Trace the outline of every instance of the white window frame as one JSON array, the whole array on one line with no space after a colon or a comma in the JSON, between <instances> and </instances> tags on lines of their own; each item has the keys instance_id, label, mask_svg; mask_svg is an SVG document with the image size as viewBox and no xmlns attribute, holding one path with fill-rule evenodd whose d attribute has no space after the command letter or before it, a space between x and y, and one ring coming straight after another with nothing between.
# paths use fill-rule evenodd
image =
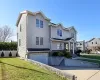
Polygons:
<instances>
[{"instance_id":1,"label":"white window frame","mask_svg":"<svg viewBox=\"0 0 100 80\"><path fill-rule=\"evenodd\" d=\"M36 27L40 27L39 23L40 25L40 23L39 19L36 19Z\"/></svg>"},{"instance_id":2,"label":"white window frame","mask_svg":"<svg viewBox=\"0 0 100 80\"><path fill-rule=\"evenodd\" d=\"M61 37L62 37L62 30L58 29L57 30L57 35Z\"/></svg>"},{"instance_id":3,"label":"white window frame","mask_svg":"<svg viewBox=\"0 0 100 80\"><path fill-rule=\"evenodd\" d=\"M39 37L36 37L36 45L39 45Z\"/></svg>"},{"instance_id":4,"label":"white window frame","mask_svg":"<svg viewBox=\"0 0 100 80\"><path fill-rule=\"evenodd\" d=\"M40 20L40 28L43 28L43 22L44 21Z\"/></svg>"},{"instance_id":5,"label":"white window frame","mask_svg":"<svg viewBox=\"0 0 100 80\"><path fill-rule=\"evenodd\" d=\"M40 45L43 45L43 37L40 37Z\"/></svg>"}]
</instances>

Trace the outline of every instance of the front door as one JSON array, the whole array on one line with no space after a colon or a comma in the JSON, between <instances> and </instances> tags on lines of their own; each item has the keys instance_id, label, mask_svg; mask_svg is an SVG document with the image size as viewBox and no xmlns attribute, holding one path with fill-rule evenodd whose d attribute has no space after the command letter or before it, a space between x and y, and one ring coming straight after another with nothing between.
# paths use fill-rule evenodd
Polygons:
<instances>
[{"instance_id":1,"label":"front door","mask_svg":"<svg viewBox=\"0 0 100 80\"><path fill-rule=\"evenodd\" d=\"M69 50L69 46L68 43L64 43L64 49L65 49Z\"/></svg>"}]
</instances>

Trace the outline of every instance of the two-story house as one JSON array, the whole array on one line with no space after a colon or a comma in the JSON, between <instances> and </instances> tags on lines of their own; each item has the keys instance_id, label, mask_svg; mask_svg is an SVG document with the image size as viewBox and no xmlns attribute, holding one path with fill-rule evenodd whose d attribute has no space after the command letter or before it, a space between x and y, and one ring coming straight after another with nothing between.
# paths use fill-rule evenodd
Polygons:
<instances>
[{"instance_id":1,"label":"two-story house","mask_svg":"<svg viewBox=\"0 0 100 80\"><path fill-rule=\"evenodd\" d=\"M16 24L17 28L17 32L18 48L18 53L21 58L26 58L33 59L37 61L39 61L43 63L48 64L48 57L52 51L55 51L67 49L70 51L70 49L73 53L74 54L75 49L76 51L76 35L77 33L74 27L65 28L62 24L55 24L50 22L50 19L45 16L41 11L36 12L32 12L25 10L27 11L24 11L20 13Z\"/></svg>"},{"instance_id":2,"label":"two-story house","mask_svg":"<svg viewBox=\"0 0 100 80\"><path fill-rule=\"evenodd\" d=\"M91 50L92 53L96 53L94 52L98 51L98 47L100 47L100 38L92 38L92 39L86 42L86 48L90 50Z\"/></svg>"}]
</instances>

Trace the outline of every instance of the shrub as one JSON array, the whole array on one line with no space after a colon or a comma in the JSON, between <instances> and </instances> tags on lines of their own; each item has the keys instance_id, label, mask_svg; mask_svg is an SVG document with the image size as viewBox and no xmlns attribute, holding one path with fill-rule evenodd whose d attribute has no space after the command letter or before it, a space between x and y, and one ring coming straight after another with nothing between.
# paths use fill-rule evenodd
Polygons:
<instances>
[{"instance_id":1,"label":"shrub","mask_svg":"<svg viewBox=\"0 0 100 80\"><path fill-rule=\"evenodd\" d=\"M78 56L80 56L80 53L83 51L80 50L78 50L74 53Z\"/></svg>"},{"instance_id":2,"label":"shrub","mask_svg":"<svg viewBox=\"0 0 100 80\"><path fill-rule=\"evenodd\" d=\"M10 57L12 57L12 53L10 51L9 56Z\"/></svg>"},{"instance_id":3,"label":"shrub","mask_svg":"<svg viewBox=\"0 0 100 80\"><path fill-rule=\"evenodd\" d=\"M59 58L61 56L64 56L63 52L59 51L58 54Z\"/></svg>"},{"instance_id":4,"label":"shrub","mask_svg":"<svg viewBox=\"0 0 100 80\"><path fill-rule=\"evenodd\" d=\"M2 57L4 57L4 53L2 51L1 56Z\"/></svg>"},{"instance_id":5,"label":"shrub","mask_svg":"<svg viewBox=\"0 0 100 80\"><path fill-rule=\"evenodd\" d=\"M63 56L63 53L61 51L57 51L59 52L53 52L52 56L60 56L58 57Z\"/></svg>"},{"instance_id":6,"label":"shrub","mask_svg":"<svg viewBox=\"0 0 100 80\"><path fill-rule=\"evenodd\" d=\"M72 57L69 51L65 50L61 51L55 52L51 55L53 56L57 56L62 57L71 58Z\"/></svg>"},{"instance_id":7,"label":"shrub","mask_svg":"<svg viewBox=\"0 0 100 80\"><path fill-rule=\"evenodd\" d=\"M53 52L52 56L58 56L58 52Z\"/></svg>"},{"instance_id":8,"label":"shrub","mask_svg":"<svg viewBox=\"0 0 100 80\"><path fill-rule=\"evenodd\" d=\"M64 50L63 53L64 53L64 57L69 58L71 58L72 57L69 51L68 50Z\"/></svg>"},{"instance_id":9,"label":"shrub","mask_svg":"<svg viewBox=\"0 0 100 80\"><path fill-rule=\"evenodd\" d=\"M87 49L86 48L85 53L90 54L92 50L91 49Z\"/></svg>"}]
</instances>

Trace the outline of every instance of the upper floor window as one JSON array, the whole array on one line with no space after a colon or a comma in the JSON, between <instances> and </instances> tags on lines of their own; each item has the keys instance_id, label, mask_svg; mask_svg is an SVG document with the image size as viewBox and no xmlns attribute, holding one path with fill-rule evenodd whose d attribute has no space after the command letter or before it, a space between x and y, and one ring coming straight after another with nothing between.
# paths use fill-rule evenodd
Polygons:
<instances>
[{"instance_id":1,"label":"upper floor window","mask_svg":"<svg viewBox=\"0 0 100 80\"><path fill-rule=\"evenodd\" d=\"M36 19L36 27L39 27L39 19Z\"/></svg>"},{"instance_id":2,"label":"upper floor window","mask_svg":"<svg viewBox=\"0 0 100 80\"><path fill-rule=\"evenodd\" d=\"M22 30L22 25L20 23L20 33Z\"/></svg>"},{"instance_id":3,"label":"upper floor window","mask_svg":"<svg viewBox=\"0 0 100 80\"><path fill-rule=\"evenodd\" d=\"M38 19L36 19L36 27L43 28L43 21Z\"/></svg>"},{"instance_id":4,"label":"upper floor window","mask_svg":"<svg viewBox=\"0 0 100 80\"><path fill-rule=\"evenodd\" d=\"M44 21L40 20L40 28L43 28L43 22Z\"/></svg>"},{"instance_id":5,"label":"upper floor window","mask_svg":"<svg viewBox=\"0 0 100 80\"><path fill-rule=\"evenodd\" d=\"M62 36L62 30L58 29L57 30L57 34L58 36Z\"/></svg>"}]
</instances>

